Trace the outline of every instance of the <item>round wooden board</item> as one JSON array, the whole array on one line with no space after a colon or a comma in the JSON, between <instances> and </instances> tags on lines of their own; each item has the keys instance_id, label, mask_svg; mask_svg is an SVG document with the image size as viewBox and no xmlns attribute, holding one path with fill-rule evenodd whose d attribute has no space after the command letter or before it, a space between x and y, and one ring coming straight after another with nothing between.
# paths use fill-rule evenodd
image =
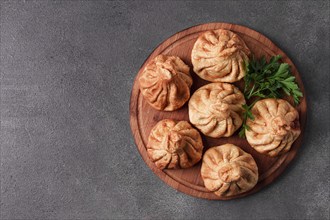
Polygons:
<instances>
[{"instance_id":1,"label":"round wooden board","mask_svg":"<svg viewBox=\"0 0 330 220\"><path fill-rule=\"evenodd\" d=\"M265 186L271 183L284 171L288 164L292 161L301 145L304 128L306 120L306 111L307 107L305 90L300 76L294 65L284 52L282 51L266 37L259 33L246 27L238 25L225 23L208 23L189 28L178 33L172 36L159 45L151 54L144 63L140 69L135 79L131 95L130 106L130 119L131 129L138 149L142 157L151 170L162 179L165 183L178 190L192 196L215 200L226 200L245 196L256 192ZM246 140L238 137L238 131L232 137L226 138L210 138L203 135L204 151L213 146L217 146L226 143L231 143L241 147L245 151L251 154L255 159L259 169L259 180L256 186L251 190L247 192L236 196L224 198L216 195L205 188L200 173L201 162L191 168L174 170L170 169L161 170L157 168L147 155L146 147L149 134L154 125L159 121L166 118L178 120L185 120L189 122L187 102L181 109L171 112L158 111L152 108L144 99L139 90L138 78L147 63L156 56L160 54L179 56L184 62L190 66L190 72L193 78L193 85L191 91L191 95L197 89L203 85L210 83L198 77L192 70L191 55L191 51L198 36L205 31L210 30L219 29L221 28L230 30L241 36L254 55L257 57L264 55L268 57L279 54L283 56L282 61L289 63L304 96L300 104L296 107L300 114L301 134L295 142L289 152L278 157L272 158L263 155L257 152L248 144ZM235 85L242 89L243 82L236 82ZM286 99L293 104L292 99L288 97Z\"/></svg>"}]
</instances>

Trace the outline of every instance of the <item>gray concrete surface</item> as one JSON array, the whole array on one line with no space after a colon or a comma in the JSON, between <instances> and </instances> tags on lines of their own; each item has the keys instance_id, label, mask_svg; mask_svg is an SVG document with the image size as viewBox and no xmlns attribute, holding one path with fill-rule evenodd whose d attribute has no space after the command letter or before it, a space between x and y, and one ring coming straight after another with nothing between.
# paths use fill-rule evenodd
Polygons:
<instances>
[{"instance_id":1,"label":"gray concrete surface","mask_svg":"<svg viewBox=\"0 0 330 220\"><path fill-rule=\"evenodd\" d=\"M329 149L330 141L329 124L330 120L329 102L330 98L329 87L329 1L233 1L125 2L85 1L1 1L1 145L1 219L199 219L329 219ZM303 145L296 159L289 168L275 183L252 196L230 201L210 201L194 198L178 192L164 184L144 163L136 149L129 127L129 100L132 83L141 64L157 45L171 35L190 26L213 21L236 23L250 27L268 36L290 56L298 68L305 84L309 103L308 122Z\"/></svg>"}]
</instances>

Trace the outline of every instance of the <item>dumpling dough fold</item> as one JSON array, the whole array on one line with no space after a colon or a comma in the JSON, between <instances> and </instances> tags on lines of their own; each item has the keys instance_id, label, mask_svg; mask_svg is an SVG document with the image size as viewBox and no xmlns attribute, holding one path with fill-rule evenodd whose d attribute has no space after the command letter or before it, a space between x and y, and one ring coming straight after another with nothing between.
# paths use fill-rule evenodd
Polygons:
<instances>
[{"instance_id":1,"label":"dumpling dough fold","mask_svg":"<svg viewBox=\"0 0 330 220\"><path fill-rule=\"evenodd\" d=\"M203 146L202 139L198 131L191 126L187 121L181 121L177 122L173 120L169 119L164 119L156 124L152 130L149 136L147 147L147 151L148 155L158 168L162 169L167 168L187 168L192 166L200 160L202 156Z\"/></svg>"},{"instance_id":2,"label":"dumpling dough fold","mask_svg":"<svg viewBox=\"0 0 330 220\"><path fill-rule=\"evenodd\" d=\"M204 182L205 187L209 190L213 192L217 195L223 197L233 196L250 190L257 184L258 180L258 168L256 163L252 156L244 151L240 148L232 144L224 144L224 145L213 147L206 151L203 157L201 171L201 175Z\"/></svg>"},{"instance_id":3,"label":"dumpling dough fold","mask_svg":"<svg viewBox=\"0 0 330 220\"><path fill-rule=\"evenodd\" d=\"M172 111L182 107L185 103L190 97L190 88L193 82L189 72L189 68L179 57L173 56L158 55L147 65L139 78L140 90L142 94L148 103L154 108L158 110Z\"/></svg>"},{"instance_id":4,"label":"dumpling dough fold","mask_svg":"<svg viewBox=\"0 0 330 220\"><path fill-rule=\"evenodd\" d=\"M206 31L197 39L192 50L191 57L194 72L202 78L212 82L234 82L239 80L244 77L246 71L245 64L249 59L250 51L242 39L236 34L228 30L218 29L219 30Z\"/></svg>"},{"instance_id":5,"label":"dumpling dough fold","mask_svg":"<svg viewBox=\"0 0 330 220\"><path fill-rule=\"evenodd\" d=\"M246 103L243 95L236 86L226 83L210 83L200 88L194 93L189 101L188 108L189 106L189 116L190 122L200 130L204 134L210 137L218 138L221 137L230 137L242 124L242 118L243 110L242 105Z\"/></svg>"},{"instance_id":6,"label":"dumpling dough fold","mask_svg":"<svg viewBox=\"0 0 330 220\"><path fill-rule=\"evenodd\" d=\"M289 151L293 143L298 137L300 135L299 112L285 100L281 99L275 99L269 98L257 101L251 110L255 120L247 119L247 125L251 128L248 130L246 130L246 136L247 140L252 147L257 151L261 153L269 156L274 157Z\"/></svg>"}]
</instances>

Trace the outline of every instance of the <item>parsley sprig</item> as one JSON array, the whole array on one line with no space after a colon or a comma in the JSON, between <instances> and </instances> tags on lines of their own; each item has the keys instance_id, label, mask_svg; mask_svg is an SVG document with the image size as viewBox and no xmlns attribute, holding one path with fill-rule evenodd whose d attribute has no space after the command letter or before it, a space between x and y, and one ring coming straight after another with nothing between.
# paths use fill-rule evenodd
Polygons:
<instances>
[{"instance_id":1,"label":"parsley sprig","mask_svg":"<svg viewBox=\"0 0 330 220\"><path fill-rule=\"evenodd\" d=\"M265 57L263 57L259 60L254 59L256 58L251 59L249 63L246 64L246 74L244 78L245 84L244 91L244 95L246 100L253 98L255 100L252 104L248 105L247 104L243 105L244 112L243 119L243 124L239 133L240 138L245 136L245 130L250 128L245 124L248 118L254 120L251 110L255 102L262 98L282 98L283 93L289 96L292 96L295 104L299 104L300 99L303 95L295 81L295 77L291 73L289 63L280 63L281 55L277 55L272 57L268 63Z\"/></svg>"}]
</instances>

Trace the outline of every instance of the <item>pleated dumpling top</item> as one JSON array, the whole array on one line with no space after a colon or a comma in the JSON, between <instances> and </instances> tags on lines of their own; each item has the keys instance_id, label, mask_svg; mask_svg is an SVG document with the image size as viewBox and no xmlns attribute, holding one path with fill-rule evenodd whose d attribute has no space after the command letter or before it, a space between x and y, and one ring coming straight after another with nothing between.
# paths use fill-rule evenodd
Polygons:
<instances>
[{"instance_id":1,"label":"pleated dumpling top","mask_svg":"<svg viewBox=\"0 0 330 220\"><path fill-rule=\"evenodd\" d=\"M193 47L191 57L194 71L203 79L213 82L234 82L239 80L244 77L246 70L245 64L249 59L250 51L243 40L236 34L228 30L220 29L216 30L207 31L199 36Z\"/></svg>"},{"instance_id":2,"label":"pleated dumpling top","mask_svg":"<svg viewBox=\"0 0 330 220\"><path fill-rule=\"evenodd\" d=\"M139 78L140 90L142 94L148 103L154 108L158 110L171 111L175 110L183 106L187 101L190 97L190 88L193 82L189 72L189 68L179 57L173 56L158 55L147 65Z\"/></svg>"},{"instance_id":3,"label":"pleated dumpling top","mask_svg":"<svg viewBox=\"0 0 330 220\"><path fill-rule=\"evenodd\" d=\"M186 121L176 121L169 119L164 119L156 124L150 133L148 142L147 147L147 151L148 155L158 168L162 169L167 168L187 168L192 166L197 163L201 159L202 155L203 147L202 139L198 131L194 128Z\"/></svg>"},{"instance_id":4,"label":"pleated dumpling top","mask_svg":"<svg viewBox=\"0 0 330 220\"><path fill-rule=\"evenodd\" d=\"M257 151L261 153L269 156L274 157L289 151L293 143L298 137L300 135L301 129L300 131L299 115L298 111L288 102L282 99L277 99L267 98L269 99L264 99L257 102L255 104L251 110L255 120L247 119L247 125L251 128L248 130L246 130L246 137L250 145Z\"/></svg>"},{"instance_id":5,"label":"pleated dumpling top","mask_svg":"<svg viewBox=\"0 0 330 220\"><path fill-rule=\"evenodd\" d=\"M200 130L204 134L210 137L216 138L223 137L230 137L242 124L242 118L243 110L242 105L245 104L245 100L244 95L240 92L238 88L231 84L225 83L211 83L202 87L195 91L188 103L189 111L189 116L190 122Z\"/></svg>"},{"instance_id":6,"label":"pleated dumpling top","mask_svg":"<svg viewBox=\"0 0 330 220\"><path fill-rule=\"evenodd\" d=\"M204 182L205 187L212 192L214 192L217 196L224 197L234 196L245 192L250 190L257 184L258 180L258 168L256 163L252 156L244 151L240 148L232 144L224 144L224 145L213 147L207 150L204 155L203 158L201 170L201 175Z\"/></svg>"}]
</instances>

